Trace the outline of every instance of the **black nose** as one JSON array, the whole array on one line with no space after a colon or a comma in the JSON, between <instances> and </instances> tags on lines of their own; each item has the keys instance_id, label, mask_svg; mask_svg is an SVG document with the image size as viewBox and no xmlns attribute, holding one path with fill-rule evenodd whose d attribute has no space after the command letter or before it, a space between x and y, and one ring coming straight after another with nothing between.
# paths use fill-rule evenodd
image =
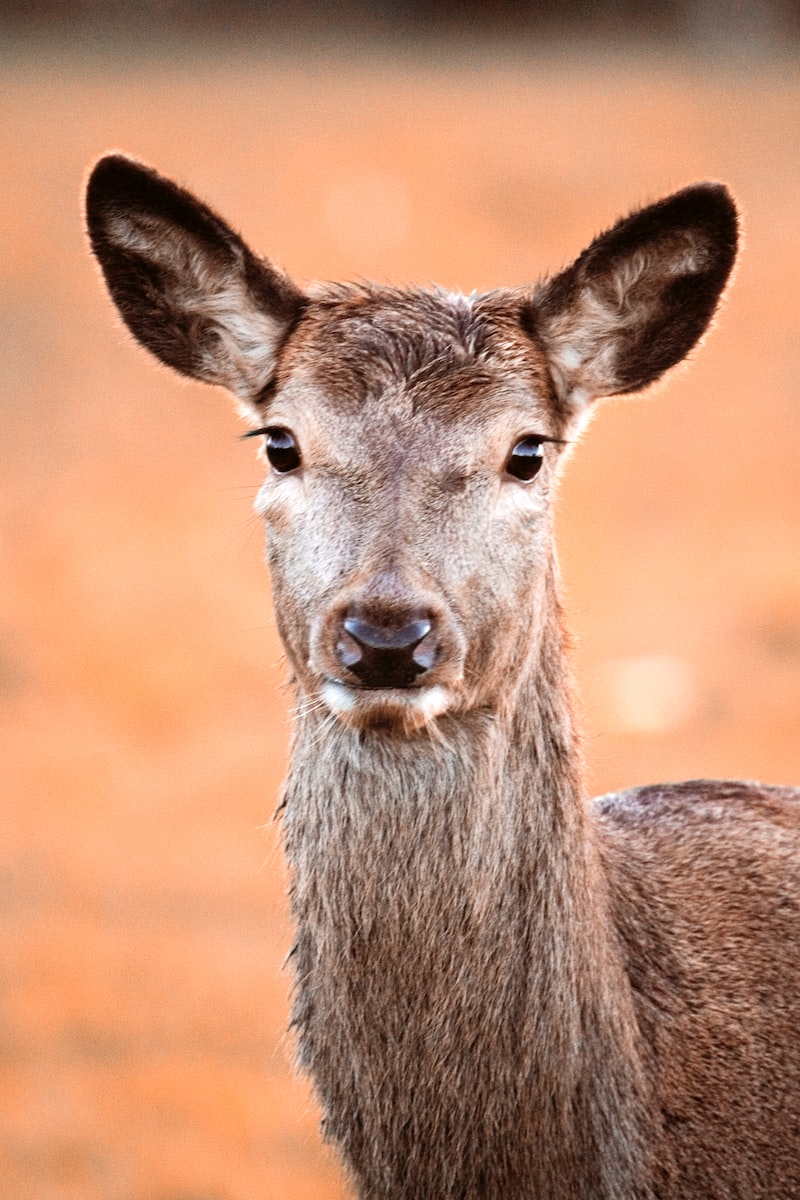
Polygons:
<instances>
[{"instance_id":1,"label":"black nose","mask_svg":"<svg viewBox=\"0 0 800 1200\"><path fill-rule=\"evenodd\" d=\"M356 614L351 610L342 620L342 631L337 642L337 652L341 663L367 688L404 688L413 686L418 677L433 665L436 655L434 622L429 616L421 614L408 615L403 618L378 622Z\"/></svg>"}]
</instances>

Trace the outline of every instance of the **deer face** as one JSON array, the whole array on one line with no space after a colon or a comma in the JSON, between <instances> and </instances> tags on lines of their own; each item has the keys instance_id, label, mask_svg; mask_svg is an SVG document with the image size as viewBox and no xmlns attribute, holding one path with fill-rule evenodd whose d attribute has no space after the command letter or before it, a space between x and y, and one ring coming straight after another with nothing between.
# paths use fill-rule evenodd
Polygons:
<instances>
[{"instance_id":1,"label":"deer face","mask_svg":"<svg viewBox=\"0 0 800 1200\"><path fill-rule=\"evenodd\" d=\"M736 256L737 220L732 200L721 185L697 185L633 214L593 241L570 268L534 288L464 298L437 291L321 286L306 294L248 247L218 216L181 188L128 159L113 155L98 162L88 186L87 213L91 240L114 300L134 335L163 361L188 375L228 387L264 439L269 472L257 502L268 528L268 549L279 628L300 690L355 726L392 725L409 732L448 711L494 705L509 693L553 612L554 600L549 500L561 444L581 422L595 398L644 388L687 354L704 332Z\"/></svg>"},{"instance_id":2,"label":"deer face","mask_svg":"<svg viewBox=\"0 0 800 1200\"><path fill-rule=\"evenodd\" d=\"M300 322L283 353L280 384L262 412L269 472L256 504L268 527L267 545L279 625L298 683L346 721L357 725L399 721L408 728L448 710L488 702L507 686L535 633L538 596L550 559L549 499L564 423L555 410L544 357L520 326L517 312L500 297L470 300L441 293L398 293L354 288L319 302Z\"/></svg>"}]
</instances>

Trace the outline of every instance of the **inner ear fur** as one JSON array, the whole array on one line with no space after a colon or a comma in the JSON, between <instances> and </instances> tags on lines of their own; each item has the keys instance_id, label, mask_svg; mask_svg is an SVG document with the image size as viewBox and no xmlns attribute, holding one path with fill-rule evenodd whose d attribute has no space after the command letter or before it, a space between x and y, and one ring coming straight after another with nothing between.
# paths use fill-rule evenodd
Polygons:
<instances>
[{"instance_id":1,"label":"inner ear fur","mask_svg":"<svg viewBox=\"0 0 800 1200\"><path fill-rule=\"evenodd\" d=\"M594 398L641 390L687 356L708 326L731 272L737 251L738 223L736 207L728 190L721 184L703 183L684 189L619 221L613 228L596 238L569 268L538 287L523 315L523 324L543 344L558 397L568 412L577 413Z\"/></svg>"},{"instance_id":2,"label":"inner ear fur","mask_svg":"<svg viewBox=\"0 0 800 1200\"><path fill-rule=\"evenodd\" d=\"M85 206L90 242L116 306L136 339L166 364L191 377L224 386L246 401L254 401L270 382L280 346L308 303L306 297L282 272L253 253L242 240L217 214L181 187L134 160L119 154L101 158L90 175Z\"/></svg>"}]
</instances>

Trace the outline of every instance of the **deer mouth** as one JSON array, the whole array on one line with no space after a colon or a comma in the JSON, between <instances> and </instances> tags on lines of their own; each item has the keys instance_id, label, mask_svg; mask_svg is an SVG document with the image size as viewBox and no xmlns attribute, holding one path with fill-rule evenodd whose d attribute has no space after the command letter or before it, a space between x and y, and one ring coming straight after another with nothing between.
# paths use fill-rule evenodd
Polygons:
<instances>
[{"instance_id":1,"label":"deer mouth","mask_svg":"<svg viewBox=\"0 0 800 1200\"><path fill-rule=\"evenodd\" d=\"M451 706L452 698L449 689L439 684L398 687L376 687L349 684L335 678L329 678L321 686L321 697L331 712L348 724L363 728L386 725L402 727L408 731L430 724Z\"/></svg>"}]
</instances>

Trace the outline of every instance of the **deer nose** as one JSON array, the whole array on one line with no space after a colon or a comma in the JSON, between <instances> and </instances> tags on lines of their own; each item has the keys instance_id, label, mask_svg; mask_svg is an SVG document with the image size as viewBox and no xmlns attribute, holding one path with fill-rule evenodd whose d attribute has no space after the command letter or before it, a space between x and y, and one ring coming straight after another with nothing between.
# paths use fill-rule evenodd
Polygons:
<instances>
[{"instance_id":1,"label":"deer nose","mask_svg":"<svg viewBox=\"0 0 800 1200\"><path fill-rule=\"evenodd\" d=\"M344 616L336 646L338 658L344 667L359 680L362 686L373 688L406 688L414 685L418 677L433 666L436 656L435 622L430 615L418 613L380 621L369 619L351 609Z\"/></svg>"}]
</instances>

